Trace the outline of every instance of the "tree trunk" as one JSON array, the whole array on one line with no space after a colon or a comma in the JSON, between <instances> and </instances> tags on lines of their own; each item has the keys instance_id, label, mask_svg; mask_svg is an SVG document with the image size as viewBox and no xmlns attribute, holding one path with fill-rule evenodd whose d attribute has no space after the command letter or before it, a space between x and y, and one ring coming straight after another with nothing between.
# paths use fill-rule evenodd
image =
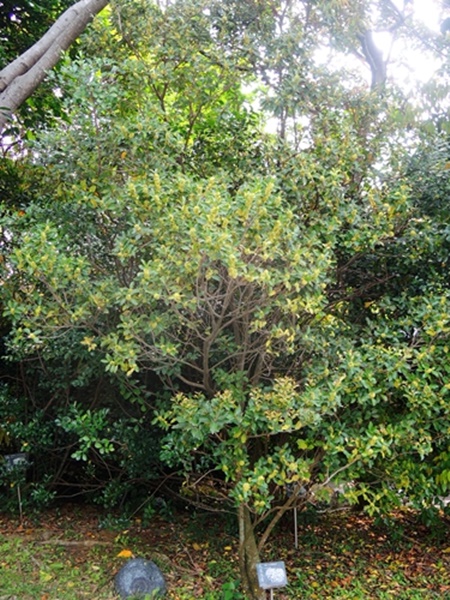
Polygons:
<instances>
[{"instance_id":1,"label":"tree trunk","mask_svg":"<svg viewBox=\"0 0 450 600\"><path fill-rule=\"evenodd\" d=\"M383 57L382 51L378 49L373 39L373 32L368 30L359 36L364 55L371 69L372 77L371 90L380 90L384 86L386 79L386 63Z\"/></svg>"},{"instance_id":2,"label":"tree trunk","mask_svg":"<svg viewBox=\"0 0 450 600\"><path fill-rule=\"evenodd\" d=\"M256 565L259 561L259 554L255 536L254 529L249 509L243 504L238 507L239 535L239 561L242 584L246 594L253 600L266 600L266 592L259 587L256 569Z\"/></svg>"},{"instance_id":3,"label":"tree trunk","mask_svg":"<svg viewBox=\"0 0 450 600\"><path fill-rule=\"evenodd\" d=\"M5 127L14 112L35 90L43 80L48 70L54 67L63 53L78 38L95 15L99 13L109 2L109 0L78 0L75 4L65 11L42 37L28 50L0 71L0 134Z\"/></svg>"}]
</instances>

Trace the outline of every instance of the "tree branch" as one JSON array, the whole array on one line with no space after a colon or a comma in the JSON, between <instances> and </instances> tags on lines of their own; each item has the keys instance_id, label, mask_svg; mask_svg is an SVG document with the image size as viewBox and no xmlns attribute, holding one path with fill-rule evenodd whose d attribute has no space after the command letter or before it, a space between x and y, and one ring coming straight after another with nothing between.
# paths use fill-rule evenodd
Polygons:
<instances>
[{"instance_id":1,"label":"tree branch","mask_svg":"<svg viewBox=\"0 0 450 600\"><path fill-rule=\"evenodd\" d=\"M0 134L11 119L13 113L29 98L45 77L47 72L56 65L62 55L85 29L95 15L99 13L109 2L109 0L78 0L75 4L65 11L42 37L30 48L0 71Z\"/></svg>"},{"instance_id":2,"label":"tree branch","mask_svg":"<svg viewBox=\"0 0 450 600\"><path fill-rule=\"evenodd\" d=\"M359 36L363 53L365 58L371 69L372 77L371 89L374 90L383 86L386 79L386 65L381 52L377 47L373 39L373 31L367 30Z\"/></svg>"}]
</instances>

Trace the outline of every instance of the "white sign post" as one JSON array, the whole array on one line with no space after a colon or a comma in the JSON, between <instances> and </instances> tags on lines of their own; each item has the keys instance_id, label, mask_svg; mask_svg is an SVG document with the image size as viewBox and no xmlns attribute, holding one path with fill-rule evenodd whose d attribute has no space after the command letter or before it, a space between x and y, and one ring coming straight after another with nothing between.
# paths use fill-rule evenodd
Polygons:
<instances>
[{"instance_id":1,"label":"white sign post","mask_svg":"<svg viewBox=\"0 0 450 600\"><path fill-rule=\"evenodd\" d=\"M297 506L294 506L294 535L295 549L298 549L298 527L297 510Z\"/></svg>"},{"instance_id":2,"label":"white sign post","mask_svg":"<svg viewBox=\"0 0 450 600\"><path fill-rule=\"evenodd\" d=\"M256 566L259 586L265 590L270 590L270 599L273 600L273 589L287 586L287 576L284 561L278 561L276 562L258 563Z\"/></svg>"},{"instance_id":3,"label":"white sign post","mask_svg":"<svg viewBox=\"0 0 450 600\"><path fill-rule=\"evenodd\" d=\"M25 470L29 467L28 454L26 453L18 453L14 454L4 455L5 464L6 468L9 472L16 470ZM23 520L22 499L21 494L20 483L20 479L17 483L17 491L19 507L19 513L20 523L22 526Z\"/></svg>"},{"instance_id":4,"label":"white sign post","mask_svg":"<svg viewBox=\"0 0 450 600\"><path fill-rule=\"evenodd\" d=\"M298 549L298 531L297 504L295 503L293 507L294 515L294 535L295 549ZM286 487L286 494L288 498L292 496L295 488L293 484L288 484ZM307 491L303 485L297 490L296 495L298 497L304 497L307 493Z\"/></svg>"}]
</instances>

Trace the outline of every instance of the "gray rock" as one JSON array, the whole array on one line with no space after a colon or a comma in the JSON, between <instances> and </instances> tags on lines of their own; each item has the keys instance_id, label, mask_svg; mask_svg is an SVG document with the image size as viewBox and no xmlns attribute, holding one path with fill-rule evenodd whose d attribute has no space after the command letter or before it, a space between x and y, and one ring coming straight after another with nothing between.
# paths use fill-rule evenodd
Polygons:
<instances>
[{"instance_id":1,"label":"gray rock","mask_svg":"<svg viewBox=\"0 0 450 600\"><path fill-rule=\"evenodd\" d=\"M129 560L120 570L115 577L115 584L117 592L123 599L134 598L161 598L167 591L165 580L160 570L154 562L140 558Z\"/></svg>"}]
</instances>

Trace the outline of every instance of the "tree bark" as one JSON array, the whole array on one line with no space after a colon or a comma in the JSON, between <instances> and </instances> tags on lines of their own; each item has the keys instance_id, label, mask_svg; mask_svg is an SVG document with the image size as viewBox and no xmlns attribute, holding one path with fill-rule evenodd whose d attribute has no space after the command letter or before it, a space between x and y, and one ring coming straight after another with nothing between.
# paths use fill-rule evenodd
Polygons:
<instances>
[{"instance_id":1,"label":"tree bark","mask_svg":"<svg viewBox=\"0 0 450 600\"><path fill-rule=\"evenodd\" d=\"M43 80L47 72L56 65L62 54L76 40L93 18L97 14L108 4L110 0L78 0L75 4L65 11L42 37L30 48L19 57L10 63L0 71L0 134L15 112L27 98L28 99Z\"/></svg>"},{"instance_id":2,"label":"tree bark","mask_svg":"<svg viewBox=\"0 0 450 600\"><path fill-rule=\"evenodd\" d=\"M370 67L372 76L371 89L374 90L379 90L384 86L386 79L386 64L383 58L382 51L378 49L373 39L373 32L368 30L359 36L364 56Z\"/></svg>"},{"instance_id":3,"label":"tree bark","mask_svg":"<svg viewBox=\"0 0 450 600\"><path fill-rule=\"evenodd\" d=\"M255 536L254 529L249 509L244 503L238 507L239 535L239 561L242 584L245 592L252 600L266 600L266 592L259 587L256 569L256 565L259 561L259 554Z\"/></svg>"}]
</instances>

